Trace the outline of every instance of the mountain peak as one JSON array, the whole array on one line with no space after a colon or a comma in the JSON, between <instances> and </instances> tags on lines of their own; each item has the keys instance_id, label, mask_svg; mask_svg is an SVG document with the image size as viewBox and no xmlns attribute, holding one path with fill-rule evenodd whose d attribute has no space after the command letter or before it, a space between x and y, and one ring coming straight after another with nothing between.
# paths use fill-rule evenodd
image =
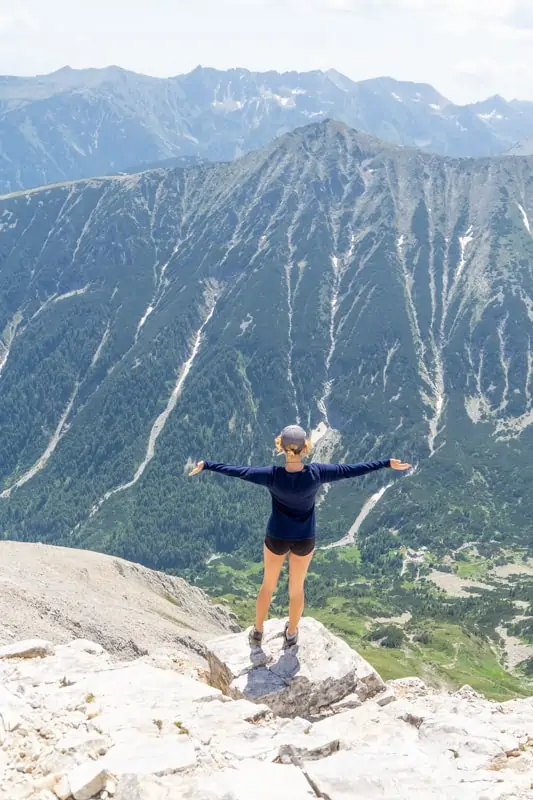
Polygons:
<instances>
[{"instance_id":1,"label":"mountain peak","mask_svg":"<svg viewBox=\"0 0 533 800\"><path fill-rule=\"evenodd\" d=\"M503 709L466 685L454 693L434 689L415 676L385 682L363 657L312 617L302 618L298 648L281 649L285 620L273 619L266 622L262 647L250 650L247 633L228 634L203 644L190 637L172 637L163 648L118 661L98 642L77 638L60 645L41 639L16 641L0 648L0 677L2 681L2 772L11 797L49 797L192 798L247 798L258 796L258 782L279 800L309 800L314 797L438 797L444 785L448 796L463 800L479 797L479 784L496 785L497 797L529 797L531 780L530 740L532 698L519 698ZM183 656L183 639L197 647L196 657ZM83 598L89 579L80 573L78 597ZM55 792L37 792L43 785ZM121 584L120 570L113 580Z\"/></svg>"},{"instance_id":2,"label":"mountain peak","mask_svg":"<svg viewBox=\"0 0 533 800\"><path fill-rule=\"evenodd\" d=\"M357 85L354 81L338 71L334 69L329 69L323 73L335 86L343 91L348 92L354 91Z\"/></svg>"},{"instance_id":3,"label":"mountain peak","mask_svg":"<svg viewBox=\"0 0 533 800\"><path fill-rule=\"evenodd\" d=\"M329 118L297 128L274 141L270 147L274 148L284 148L287 142L300 143L306 150L309 146L312 150L320 149L325 151L341 138L349 150L363 152L369 156L375 155L379 152L403 149L356 129L341 121Z\"/></svg>"}]
</instances>

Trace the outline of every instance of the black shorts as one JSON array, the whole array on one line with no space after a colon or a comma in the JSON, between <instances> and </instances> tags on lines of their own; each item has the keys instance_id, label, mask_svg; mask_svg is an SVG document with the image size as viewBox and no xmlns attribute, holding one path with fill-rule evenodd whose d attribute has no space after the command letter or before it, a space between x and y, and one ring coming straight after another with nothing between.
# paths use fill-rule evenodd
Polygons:
<instances>
[{"instance_id":1,"label":"black shorts","mask_svg":"<svg viewBox=\"0 0 533 800\"><path fill-rule=\"evenodd\" d=\"M275 538L267 535L264 542L267 549L274 554L279 555L283 555L290 552L297 556L308 556L315 548L315 537L295 540Z\"/></svg>"}]
</instances>

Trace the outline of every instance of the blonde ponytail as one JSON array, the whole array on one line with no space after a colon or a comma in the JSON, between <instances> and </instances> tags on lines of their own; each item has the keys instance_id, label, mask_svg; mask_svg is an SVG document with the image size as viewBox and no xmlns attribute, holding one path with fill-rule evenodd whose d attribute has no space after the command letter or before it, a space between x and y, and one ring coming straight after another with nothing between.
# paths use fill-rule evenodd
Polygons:
<instances>
[{"instance_id":1,"label":"blonde ponytail","mask_svg":"<svg viewBox=\"0 0 533 800\"><path fill-rule=\"evenodd\" d=\"M308 456L311 450L311 444L310 440L306 440L305 444L301 450L298 450L292 445L284 449L281 442L281 436L277 436L275 440L276 451L279 453L290 453L296 455Z\"/></svg>"}]
</instances>

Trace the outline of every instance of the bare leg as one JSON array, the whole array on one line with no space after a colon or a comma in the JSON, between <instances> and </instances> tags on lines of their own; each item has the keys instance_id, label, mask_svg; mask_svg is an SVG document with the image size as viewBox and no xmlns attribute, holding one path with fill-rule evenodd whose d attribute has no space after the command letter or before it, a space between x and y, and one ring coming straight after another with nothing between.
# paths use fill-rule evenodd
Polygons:
<instances>
[{"instance_id":1,"label":"bare leg","mask_svg":"<svg viewBox=\"0 0 533 800\"><path fill-rule=\"evenodd\" d=\"M304 609L304 584L308 569L314 555L314 551L306 556L297 556L293 553L290 553L289 562L289 625L287 633L290 637L295 634Z\"/></svg>"},{"instance_id":2,"label":"bare leg","mask_svg":"<svg viewBox=\"0 0 533 800\"><path fill-rule=\"evenodd\" d=\"M268 613L273 594L276 588L280 573L287 554L277 555L273 553L264 545L264 573L263 582L257 598L255 627L257 631L262 631L264 623Z\"/></svg>"}]
</instances>

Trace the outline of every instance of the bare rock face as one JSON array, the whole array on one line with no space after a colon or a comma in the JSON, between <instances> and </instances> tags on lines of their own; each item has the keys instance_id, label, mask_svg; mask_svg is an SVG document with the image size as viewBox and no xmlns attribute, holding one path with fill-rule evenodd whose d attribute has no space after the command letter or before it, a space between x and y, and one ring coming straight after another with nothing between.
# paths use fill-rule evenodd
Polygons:
<instances>
[{"instance_id":1,"label":"bare rock face","mask_svg":"<svg viewBox=\"0 0 533 800\"><path fill-rule=\"evenodd\" d=\"M299 647L283 651L281 621L269 622L262 651L247 649L245 634L237 634L208 645L212 679L218 680L219 688L209 685L204 671L165 649L135 660L118 662L100 645L83 639L55 646L49 655L28 656L27 644L17 645L20 655L0 660L0 800L273 800L355 800L391 800L524 800L531 797L533 774L533 698L494 704L467 687L455 693L439 692L412 678L387 684L357 654L312 619L302 622ZM256 686L260 691L245 698L242 686ZM306 706L313 715L296 714Z\"/></svg>"},{"instance_id":2,"label":"bare rock face","mask_svg":"<svg viewBox=\"0 0 533 800\"><path fill-rule=\"evenodd\" d=\"M87 639L119 659L139 657L166 647L171 649L175 657L185 657L205 666L204 640L240 629L232 614L222 606L213 604L207 595L181 578L170 576L121 559L95 552L22 542L0 541L0 561L3 579L0 583L0 659L22 655L20 640L43 639L56 643L66 643L76 639ZM28 656L49 655L47 642L25 642L21 644ZM40 648L40 653L31 648Z\"/></svg>"},{"instance_id":3,"label":"bare rock face","mask_svg":"<svg viewBox=\"0 0 533 800\"><path fill-rule=\"evenodd\" d=\"M342 640L332 634L319 622L312 618L304 618L300 624L298 645L284 649L284 621L272 619L266 623L261 648L251 648L247 633L221 637L209 643L207 648L211 683L229 696L266 704L277 714L288 717L318 715L347 696L355 693L361 702L386 688L383 681L374 669Z\"/></svg>"}]
</instances>

